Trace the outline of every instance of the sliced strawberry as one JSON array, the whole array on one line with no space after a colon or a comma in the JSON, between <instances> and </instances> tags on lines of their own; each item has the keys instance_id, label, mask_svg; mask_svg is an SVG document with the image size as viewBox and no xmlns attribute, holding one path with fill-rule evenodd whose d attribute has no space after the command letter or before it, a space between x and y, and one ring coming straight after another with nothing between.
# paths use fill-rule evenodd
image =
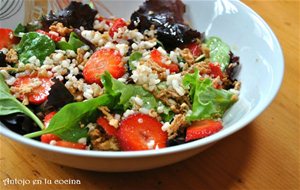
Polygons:
<instances>
[{"instance_id":1,"label":"sliced strawberry","mask_svg":"<svg viewBox=\"0 0 300 190\"><path fill-rule=\"evenodd\" d=\"M117 50L110 48L102 48L94 53L89 59L86 64L83 70L83 75L86 82L92 84L90 83L95 83L100 84L100 78L102 74L106 71L108 71L114 78L118 78L122 77L125 73L125 69L124 64L122 61L122 57L118 50Z\"/></svg>"},{"instance_id":2,"label":"sliced strawberry","mask_svg":"<svg viewBox=\"0 0 300 190\"><path fill-rule=\"evenodd\" d=\"M200 47L199 44L198 44L194 42L193 42L191 43L190 43L186 45L183 46L183 48L188 48L191 52L194 57L196 57L200 56L202 52Z\"/></svg>"},{"instance_id":3,"label":"sliced strawberry","mask_svg":"<svg viewBox=\"0 0 300 190\"><path fill-rule=\"evenodd\" d=\"M19 91L21 92L19 97L17 97L21 100L22 100L26 97L28 97L29 102L37 105L43 103L47 98L49 94L49 92L53 83L49 77L39 77L35 75L31 75L33 76L28 76L18 77L15 82L14 81L13 87L20 89ZM26 92L26 88L27 89L32 89L28 92L21 93L24 89Z\"/></svg>"},{"instance_id":4,"label":"sliced strawberry","mask_svg":"<svg viewBox=\"0 0 300 190\"><path fill-rule=\"evenodd\" d=\"M97 20L101 21L99 22L106 21L104 22L108 25L111 25L113 22L113 20L108 18L105 18L100 16L100 17L97 18Z\"/></svg>"},{"instance_id":5,"label":"sliced strawberry","mask_svg":"<svg viewBox=\"0 0 300 190\"><path fill-rule=\"evenodd\" d=\"M109 124L109 122L106 118L102 117L99 117L97 120L97 124L101 126L105 131L108 135L115 136L116 136L117 132L117 129Z\"/></svg>"},{"instance_id":6,"label":"sliced strawberry","mask_svg":"<svg viewBox=\"0 0 300 190\"><path fill-rule=\"evenodd\" d=\"M65 141L60 139L61 138L53 134L45 134L41 136L41 142L45 143L50 144L50 142L54 140L55 141L56 141L55 145L58 146L69 148L82 149L86 149L86 145L81 143L77 143Z\"/></svg>"},{"instance_id":7,"label":"sliced strawberry","mask_svg":"<svg viewBox=\"0 0 300 190\"><path fill-rule=\"evenodd\" d=\"M17 43L17 38L13 37L13 30L5 28L0 28L0 49L5 48L11 48L13 44Z\"/></svg>"},{"instance_id":8,"label":"sliced strawberry","mask_svg":"<svg viewBox=\"0 0 300 190\"><path fill-rule=\"evenodd\" d=\"M57 35L47 32L44 31L39 29L39 30L36 31L36 32L46 35L54 41L56 42L60 41L62 37L58 35Z\"/></svg>"},{"instance_id":9,"label":"sliced strawberry","mask_svg":"<svg viewBox=\"0 0 300 190\"><path fill-rule=\"evenodd\" d=\"M209 63L209 66L211 70L211 75L215 78L219 76L222 80L223 77L223 73L220 67L220 64L216 63Z\"/></svg>"},{"instance_id":10,"label":"sliced strawberry","mask_svg":"<svg viewBox=\"0 0 300 190\"><path fill-rule=\"evenodd\" d=\"M150 55L152 60L158 64L159 66L170 70L171 73L178 72L179 72L179 67L178 65L173 63L169 64L165 64L163 61L163 59L166 59L167 61L167 56L163 56L157 49L155 49L151 51Z\"/></svg>"},{"instance_id":11,"label":"sliced strawberry","mask_svg":"<svg viewBox=\"0 0 300 190\"><path fill-rule=\"evenodd\" d=\"M44 120L44 124L45 128L47 128L52 118L56 113L56 111L53 111L49 113L45 116L43 122Z\"/></svg>"},{"instance_id":12,"label":"sliced strawberry","mask_svg":"<svg viewBox=\"0 0 300 190\"><path fill-rule=\"evenodd\" d=\"M167 137L167 133L161 130L162 124L154 118L148 115L139 113L135 114L129 116L122 121L118 129L117 136L121 149L125 151L147 150L151 149L162 148L166 147Z\"/></svg>"},{"instance_id":13,"label":"sliced strawberry","mask_svg":"<svg viewBox=\"0 0 300 190\"><path fill-rule=\"evenodd\" d=\"M219 131L223 128L222 124L220 121L208 120L202 120L200 121L196 121L194 122L187 128L185 140L186 142L206 137L211 135Z\"/></svg>"},{"instance_id":14,"label":"sliced strawberry","mask_svg":"<svg viewBox=\"0 0 300 190\"><path fill-rule=\"evenodd\" d=\"M45 135L41 135L41 142L49 144L52 140L59 141L61 140L59 137L53 134L43 134Z\"/></svg>"},{"instance_id":15,"label":"sliced strawberry","mask_svg":"<svg viewBox=\"0 0 300 190\"><path fill-rule=\"evenodd\" d=\"M112 26L109 31L109 35L112 37L113 37L115 32L118 32L118 29L123 27L128 25L127 24L124 20L125 19L119 18L114 21Z\"/></svg>"},{"instance_id":16,"label":"sliced strawberry","mask_svg":"<svg viewBox=\"0 0 300 190\"><path fill-rule=\"evenodd\" d=\"M60 140L61 141L57 141L55 145L58 146L69 148L80 149L84 150L85 148L86 150L86 145L81 143L77 143L71 142Z\"/></svg>"}]
</instances>

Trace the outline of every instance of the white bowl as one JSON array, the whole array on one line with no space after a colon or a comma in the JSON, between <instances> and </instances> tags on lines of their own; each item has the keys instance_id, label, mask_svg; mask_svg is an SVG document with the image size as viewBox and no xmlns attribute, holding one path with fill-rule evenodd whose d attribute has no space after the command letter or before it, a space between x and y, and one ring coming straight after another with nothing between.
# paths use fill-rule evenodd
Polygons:
<instances>
[{"instance_id":1,"label":"white bowl","mask_svg":"<svg viewBox=\"0 0 300 190\"><path fill-rule=\"evenodd\" d=\"M241 69L238 78L242 83L239 101L226 113L224 120L224 129L221 131L209 137L185 144L158 150L141 151L131 152L115 152L87 151L63 148L44 144L37 141L25 138L9 130L1 124L1 134L30 148L32 152L48 160L67 166L89 170L102 171L131 171L142 170L159 167L174 163L195 155L214 143L230 135L244 127L258 116L271 102L279 90L282 81L284 69L284 62L281 47L276 37L270 28L261 17L248 7L239 1L218 0L212 1L186 1L187 9L186 19L190 22L192 26L202 32L205 31L206 35L210 36L214 35L218 36L230 45L235 55L240 56ZM140 1L104 1L105 6L111 10L116 16L128 18L134 10L136 10L141 3Z\"/></svg>"}]
</instances>

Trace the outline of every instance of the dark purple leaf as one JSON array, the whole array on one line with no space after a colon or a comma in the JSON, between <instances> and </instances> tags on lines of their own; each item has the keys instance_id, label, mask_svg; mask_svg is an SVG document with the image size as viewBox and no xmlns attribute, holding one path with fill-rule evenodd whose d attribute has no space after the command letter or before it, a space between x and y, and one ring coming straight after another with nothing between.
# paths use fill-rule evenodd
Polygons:
<instances>
[{"instance_id":1,"label":"dark purple leaf","mask_svg":"<svg viewBox=\"0 0 300 190\"><path fill-rule=\"evenodd\" d=\"M16 113L14 114L6 115L4 116L0 116L0 121L9 129L21 135L41 130L40 129L33 120L24 114L22 113Z\"/></svg>"},{"instance_id":2,"label":"dark purple leaf","mask_svg":"<svg viewBox=\"0 0 300 190\"><path fill-rule=\"evenodd\" d=\"M79 2L72 1L69 6L64 9L57 12L58 13L53 13L53 11L50 11L49 14L44 17L42 17L42 22L44 29L48 29L51 24L56 21L65 24L63 25L69 27L71 26L74 28L78 28L82 26L86 29L93 29L93 24L95 16L97 13L97 11L90 8L90 6L86 4L83 4Z\"/></svg>"},{"instance_id":3,"label":"dark purple leaf","mask_svg":"<svg viewBox=\"0 0 300 190\"><path fill-rule=\"evenodd\" d=\"M45 111L53 109L53 110L57 110L69 103L74 102L74 98L73 96L65 86L63 83L58 80L55 80L55 83L51 86L51 90L49 91L48 100L41 106L43 107L42 110Z\"/></svg>"},{"instance_id":4,"label":"dark purple leaf","mask_svg":"<svg viewBox=\"0 0 300 190\"><path fill-rule=\"evenodd\" d=\"M162 42L166 49L170 50L175 48L181 45L189 43L197 38L202 38L201 33L195 30L191 29L188 25L184 23L183 16L185 9L185 5L179 0L148 0L136 11L131 15L131 24L129 25L129 29L137 28L141 32L142 32L154 25L157 30L158 39Z\"/></svg>"}]
</instances>

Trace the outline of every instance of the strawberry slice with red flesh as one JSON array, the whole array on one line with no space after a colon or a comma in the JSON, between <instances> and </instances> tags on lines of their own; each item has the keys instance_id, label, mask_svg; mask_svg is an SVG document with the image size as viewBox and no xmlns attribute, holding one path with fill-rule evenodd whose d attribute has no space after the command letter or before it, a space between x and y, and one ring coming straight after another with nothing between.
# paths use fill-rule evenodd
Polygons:
<instances>
[{"instance_id":1,"label":"strawberry slice with red flesh","mask_svg":"<svg viewBox=\"0 0 300 190\"><path fill-rule=\"evenodd\" d=\"M200 48L199 44L198 44L194 42L190 43L186 45L183 46L183 48L188 48L191 52L194 57L197 57L201 55L202 54L202 50Z\"/></svg>"},{"instance_id":2,"label":"strawberry slice with red flesh","mask_svg":"<svg viewBox=\"0 0 300 190\"><path fill-rule=\"evenodd\" d=\"M110 48L102 48L94 53L89 59L86 64L83 70L83 75L86 82L90 84L94 83L101 84L100 79L101 75L106 71L108 71L114 78L118 78L122 77L125 73L125 69L124 64L122 61L122 57L118 50L117 50Z\"/></svg>"},{"instance_id":3,"label":"strawberry slice with red flesh","mask_svg":"<svg viewBox=\"0 0 300 190\"><path fill-rule=\"evenodd\" d=\"M5 48L11 48L13 44L16 44L18 40L16 39L18 38L13 37L13 30L5 28L0 28L0 49Z\"/></svg>"},{"instance_id":4,"label":"strawberry slice with red flesh","mask_svg":"<svg viewBox=\"0 0 300 190\"><path fill-rule=\"evenodd\" d=\"M58 146L67 148L82 149L82 150L86 149L86 145L81 143L76 143L62 140L57 136L53 134L45 134L41 136L41 142L48 144L50 144L51 141L56 141L55 146Z\"/></svg>"},{"instance_id":5,"label":"strawberry slice with red flesh","mask_svg":"<svg viewBox=\"0 0 300 190\"><path fill-rule=\"evenodd\" d=\"M114 21L112 26L109 31L109 35L113 38L115 32L118 32L118 29L123 27L128 25L127 24L124 20L125 19L119 18Z\"/></svg>"},{"instance_id":6,"label":"strawberry slice with red flesh","mask_svg":"<svg viewBox=\"0 0 300 190\"><path fill-rule=\"evenodd\" d=\"M52 82L50 77L39 77L35 75L30 75L32 76L28 76L18 77L16 80L13 85L13 87L18 88L21 90L26 89L26 88L31 89L30 92L28 92L20 93L19 99L22 100L27 96L30 103L37 105L43 103L47 98L49 94L51 87L54 83Z\"/></svg>"},{"instance_id":7,"label":"strawberry slice with red flesh","mask_svg":"<svg viewBox=\"0 0 300 190\"><path fill-rule=\"evenodd\" d=\"M108 18L103 17L99 17L96 19L100 22L105 21L106 24L109 25L113 23L113 20Z\"/></svg>"},{"instance_id":8,"label":"strawberry slice with red flesh","mask_svg":"<svg viewBox=\"0 0 300 190\"><path fill-rule=\"evenodd\" d=\"M179 72L179 66L177 64L173 63L169 64L165 64L163 61L163 59L167 59L167 56L164 57L157 49L155 49L151 51L150 55L151 59L155 62L161 67L167 69L169 69L171 73L178 72Z\"/></svg>"},{"instance_id":9,"label":"strawberry slice with red flesh","mask_svg":"<svg viewBox=\"0 0 300 190\"><path fill-rule=\"evenodd\" d=\"M223 73L220 67L220 64L216 63L209 63L209 66L211 70L211 75L215 78L219 76L222 80L223 77Z\"/></svg>"},{"instance_id":10,"label":"strawberry slice with red flesh","mask_svg":"<svg viewBox=\"0 0 300 190\"><path fill-rule=\"evenodd\" d=\"M187 128L185 140L186 142L202 138L209 136L219 131L223 128L222 124L220 121L208 120L203 120L199 121L195 121Z\"/></svg>"},{"instance_id":11,"label":"strawberry slice with red flesh","mask_svg":"<svg viewBox=\"0 0 300 190\"><path fill-rule=\"evenodd\" d=\"M117 132L117 138L119 143L122 150L127 151L147 150L151 149L162 148L166 147L167 137L167 133L161 130L162 124L154 118L148 115L139 113L135 114L129 116L122 121L121 122Z\"/></svg>"},{"instance_id":12,"label":"strawberry slice with red flesh","mask_svg":"<svg viewBox=\"0 0 300 190\"><path fill-rule=\"evenodd\" d=\"M56 113L56 111L53 111L49 113L45 116L43 122L44 120L44 124L45 128L47 128L51 120Z\"/></svg>"},{"instance_id":13,"label":"strawberry slice with red flesh","mask_svg":"<svg viewBox=\"0 0 300 190\"><path fill-rule=\"evenodd\" d=\"M86 145L81 143L76 143L62 140L57 136L53 134L45 134L41 136L41 142L48 144L50 144L51 141L56 141L55 146L58 146L67 148L82 149L82 150L86 149Z\"/></svg>"},{"instance_id":14,"label":"strawberry slice with red flesh","mask_svg":"<svg viewBox=\"0 0 300 190\"><path fill-rule=\"evenodd\" d=\"M101 126L108 135L115 136L117 135L117 129L109 124L109 122L106 118L102 117L99 117L97 120L97 124Z\"/></svg>"},{"instance_id":15,"label":"strawberry slice with red flesh","mask_svg":"<svg viewBox=\"0 0 300 190\"><path fill-rule=\"evenodd\" d=\"M68 148L79 149L84 150L86 149L86 145L81 143L76 143L67 141L59 140L61 141L57 141L55 145L58 146Z\"/></svg>"},{"instance_id":16,"label":"strawberry slice with red flesh","mask_svg":"<svg viewBox=\"0 0 300 190\"><path fill-rule=\"evenodd\" d=\"M53 134L43 134L45 135L41 135L41 142L49 144L52 140L56 141L60 141L61 139L57 136Z\"/></svg>"},{"instance_id":17,"label":"strawberry slice with red flesh","mask_svg":"<svg viewBox=\"0 0 300 190\"><path fill-rule=\"evenodd\" d=\"M46 35L54 41L57 42L58 42L63 38L61 36L57 35L47 32L44 31L39 29L39 30L36 31L36 32Z\"/></svg>"}]
</instances>

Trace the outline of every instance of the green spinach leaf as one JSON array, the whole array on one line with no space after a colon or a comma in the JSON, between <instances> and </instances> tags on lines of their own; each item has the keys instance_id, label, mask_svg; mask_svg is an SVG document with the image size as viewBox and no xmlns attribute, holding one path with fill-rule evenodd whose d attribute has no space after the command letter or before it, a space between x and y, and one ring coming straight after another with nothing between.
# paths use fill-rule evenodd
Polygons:
<instances>
[{"instance_id":1,"label":"green spinach leaf","mask_svg":"<svg viewBox=\"0 0 300 190\"><path fill-rule=\"evenodd\" d=\"M230 54L229 56L230 51L230 47L219 38L217 37L211 37L207 39L206 43L208 47L210 50L210 58L212 62L218 62L220 65L222 70L224 71L227 67L229 63L230 59Z\"/></svg>"},{"instance_id":2,"label":"green spinach leaf","mask_svg":"<svg viewBox=\"0 0 300 190\"><path fill-rule=\"evenodd\" d=\"M82 102L77 102L68 104L61 109L61 110L57 112L51 120L48 127L44 130L24 135L26 137L31 138L50 133L50 134L54 134L58 136L62 139L67 141L76 142L82 137L87 137L88 130L85 126L83 129L80 125L82 123L86 123L92 121L96 119L97 111L99 106L110 106L114 102L114 98L109 95L103 95L93 99Z\"/></svg>"},{"instance_id":3,"label":"green spinach leaf","mask_svg":"<svg viewBox=\"0 0 300 190\"><path fill-rule=\"evenodd\" d=\"M33 112L20 102L12 95L11 96L9 88L6 84L3 76L0 73L0 95L1 93L0 100L0 114L1 116L16 113L23 113L33 119L40 128L43 129L44 127L43 123L39 120L39 119Z\"/></svg>"},{"instance_id":4,"label":"green spinach leaf","mask_svg":"<svg viewBox=\"0 0 300 190\"><path fill-rule=\"evenodd\" d=\"M26 27L24 25L20 24L19 23L13 33L15 35L13 36L21 37L22 35L20 34L25 33L26 33Z\"/></svg>"},{"instance_id":5,"label":"green spinach leaf","mask_svg":"<svg viewBox=\"0 0 300 190\"><path fill-rule=\"evenodd\" d=\"M15 35L13 36L22 37L22 34L25 33L35 31L42 28L42 25L37 21L33 21L35 22L31 22L26 25L18 24L13 33Z\"/></svg>"},{"instance_id":6,"label":"green spinach leaf","mask_svg":"<svg viewBox=\"0 0 300 190\"><path fill-rule=\"evenodd\" d=\"M55 48L55 44L48 36L35 32L24 33L20 42L17 46L16 49L20 58L18 59L24 63L27 63L29 58L33 56L36 56L42 63L46 57L47 56L54 52Z\"/></svg>"},{"instance_id":7,"label":"green spinach leaf","mask_svg":"<svg viewBox=\"0 0 300 190\"><path fill-rule=\"evenodd\" d=\"M229 91L221 89L221 90L216 89L213 87L211 79L207 78L203 80L200 80L199 71L197 70L192 74L186 74L183 79L183 83L185 87L190 87L190 92L189 96L191 97L192 103L192 112L186 116L187 121L191 121L205 119L213 119L222 117L226 110L230 108L237 100L237 96Z\"/></svg>"}]
</instances>

